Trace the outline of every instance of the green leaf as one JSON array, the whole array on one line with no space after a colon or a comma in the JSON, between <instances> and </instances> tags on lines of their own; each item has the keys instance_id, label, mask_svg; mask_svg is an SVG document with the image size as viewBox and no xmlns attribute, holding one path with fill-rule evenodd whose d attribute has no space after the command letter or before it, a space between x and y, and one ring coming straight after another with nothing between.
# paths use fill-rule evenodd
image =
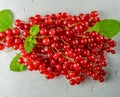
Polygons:
<instances>
[{"instance_id":1,"label":"green leaf","mask_svg":"<svg viewBox=\"0 0 120 97\"><path fill-rule=\"evenodd\" d=\"M36 35L38 34L40 30L38 25L33 25L30 29L30 34L35 36Z\"/></svg>"},{"instance_id":2,"label":"green leaf","mask_svg":"<svg viewBox=\"0 0 120 97\"><path fill-rule=\"evenodd\" d=\"M26 66L22 64L21 64L18 62L19 54L15 56L12 60L10 64L10 70L13 71L18 72L25 71L26 70Z\"/></svg>"},{"instance_id":3,"label":"green leaf","mask_svg":"<svg viewBox=\"0 0 120 97\"><path fill-rule=\"evenodd\" d=\"M34 36L30 35L32 36L29 36L29 41L35 44L37 43L37 42Z\"/></svg>"},{"instance_id":4,"label":"green leaf","mask_svg":"<svg viewBox=\"0 0 120 97\"><path fill-rule=\"evenodd\" d=\"M120 31L120 22L118 20L110 19L104 19L106 20L102 20L102 21L97 23L92 27L88 30L91 31L89 32L96 31L101 34L109 38L111 38L118 34Z\"/></svg>"},{"instance_id":5,"label":"green leaf","mask_svg":"<svg viewBox=\"0 0 120 97\"><path fill-rule=\"evenodd\" d=\"M90 32L97 31L98 32L100 28L100 22L97 22L94 26L89 29Z\"/></svg>"},{"instance_id":6,"label":"green leaf","mask_svg":"<svg viewBox=\"0 0 120 97\"><path fill-rule=\"evenodd\" d=\"M28 36L25 41L24 46L25 49L27 53L30 53L33 49L35 45L35 43L33 41L32 43L30 37L32 36Z\"/></svg>"},{"instance_id":7,"label":"green leaf","mask_svg":"<svg viewBox=\"0 0 120 97\"><path fill-rule=\"evenodd\" d=\"M9 10L4 10L0 11L0 32L5 31L9 28L12 28L13 24L13 15L11 11Z\"/></svg>"}]
</instances>

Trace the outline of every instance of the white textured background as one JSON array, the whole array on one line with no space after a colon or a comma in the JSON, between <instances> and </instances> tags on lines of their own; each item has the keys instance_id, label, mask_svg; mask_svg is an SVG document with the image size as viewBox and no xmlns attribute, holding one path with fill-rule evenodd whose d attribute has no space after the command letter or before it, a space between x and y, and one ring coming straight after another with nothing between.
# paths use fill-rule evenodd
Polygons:
<instances>
[{"instance_id":1,"label":"white textured background","mask_svg":"<svg viewBox=\"0 0 120 97\"><path fill-rule=\"evenodd\" d=\"M44 78L43 75L39 74L39 72L31 72L27 71L19 73L11 72L9 69L9 65L11 60L15 55L15 51L14 51L7 53L7 49L1 52L0 53L0 97L120 97L120 38L119 40L120 34L113 38L117 41L117 47L115 48L117 52L115 55L106 55L108 61L108 65L106 68L107 72L106 81L103 83L96 82L89 79L80 85L76 86L70 86L67 80L63 77L59 77L49 81ZM65 12L66 11L72 14L78 14L82 12L85 13L89 12L93 10L98 10L102 19L105 18L111 18L120 20L120 0L0 0L0 10L5 9L11 9L14 14L15 18L23 19L23 20L27 21L27 18L32 15L39 13L44 16L45 14L56 13L61 11Z\"/></svg>"}]
</instances>

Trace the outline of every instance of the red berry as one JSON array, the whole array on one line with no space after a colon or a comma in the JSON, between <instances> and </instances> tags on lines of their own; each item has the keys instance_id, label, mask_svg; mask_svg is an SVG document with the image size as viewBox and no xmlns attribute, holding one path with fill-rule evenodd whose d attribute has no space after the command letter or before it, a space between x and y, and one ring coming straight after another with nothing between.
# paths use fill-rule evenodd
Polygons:
<instances>
[{"instance_id":1,"label":"red berry","mask_svg":"<svg viewBox=\"0 0 120 97\"><path fill-rule=\"evenodd\" d=\"M74 63L73 68L76 70L80 70L81 68L79 63Z\"/></svg>"},{"instance_id":2,"label":"red berry","mask_svg":"<svg viewBox=\"0 0 120 97\"><path fill-rule=\"evenodd\" d=\"M3 50L4 48L4 46L1 42L0 44L0 50Z\"/></svg>"},{"instance_id":3,"label":"red berry","mask_svg":"<svg viewBox=\"0 0 120 97\"><path fill-rule=\"evenodd\" d=\"M19 35L20 33L20 29L16 27L15 29L14 27L12 31L14 35Z\"/></svg>"},{"instance_id":4,"label":"red berry","mask_svg":"<svg viewBox=\"0 0 120 97\"><path fill-rule=\"evenodd\" d=\"M18 50L19 48L19 44L14 44L13 47L14 50Z\"/></svg>"},{"instance_id":5,"label":"red berry","mask_svg":"<svg viewBox=\"0 0 120 97\"><path fill-rule=\"evenodd\" d=\"M1 32L0 35L0 39L2 39L6 37L6 33L5 32Z\"/></svg>"},{"instance_id":6,"label":"red berry","mask_svg":"<svg viewBox=\"0 0 120 97\"><path fill-rule=\"evenodd\" d=\"M49 30L49 35L53 37L53 35L54 37L56 32L54 28L53 28Z\"/></svg>"},{"instance_id":7,"label":"red berry","mask_svg":"<svg viewBox=\"0 0 120 97\"><path fill-rule=\"evenodd\" d=\"M26 37L30 35L29 30L25 29L24 29L22 33L23 36Z\"/></svg>"},{"instance_id":8,"label":"red berry","mask_svg":"<svg viewBox=\"0 0 120 97\"><path fill-rule=\"evenodd\" d=\"M50 39L48 38L44 38L42 41L43 44L45 45L49 45L50 43Z\"/></svg>"},{"instance_id":9,"label":"red berry","mask_svg":"<svg viewBox=\"0 0 120 97\"><path fill-rule=\"evenodd\" d=\"M10 43L12 43L14 39L13 36L9 35L7 36L6 37L6 41Z\"/></svg>"},{"instance_id":10,"label":"red berry","mask_svg":"<svg viewBox=\"0 0 120 97\"><path fill-rule=\"evenodd\" d=\"M26 24L24 24L24 29L25 29L29 30L30 28L30 24L28 23Z\"/></svg>"},{"instance_id":11,"label":"red berry","mask_svg":"<svg viewBox=\"0 0 120 97\"><path fill-rule=\"evenodd\" d=\"M76 84L80 84L81 83L81 79L80 76L76 76L75 78L75 82Z\"/></svg>"},{"instance_id":12,"label":"red berry","mask_svg":"<svg viewBox=\"0 0 120 97\"><path fill-rule=\"evenodd\" d=\"M9 28L6 32L7 35L12 35L12 30L10 29Z\"/></svg>"},{"instance_id":13,"label":"red berry","mask_svg":"<svg viewBox=\"0 0 120 97\"><path fill-rule=\"evenodd\" d=\"M99 82L103 83L104 82L104 78L99 78Z\"/></svg>"},{"instance_id":14,"label":"red berry","mask_svg":"<svg viewBox=\"0 0 120 97\"><path fill-rule=\"evenodd\" d=\"M48 26L52 24L53 20L50 18L45 18L45 24Z\"/></svg>"},{"instance_id":15,"label":"red berry","mask_svg":"<svg viewBox=\"0 0 120 97\"><path fill-rule=\"evenodd\" d=\"M90 15L93 17L94 17L98 16L98 12L96 11L92 11Z\"/></svg>"},{"instance_id":16,"label":"red berry","mask_svg":"<svg viewBox=\"0 0 120 97\"><path fill-rule=\"evenodd\" d=\"M22 64L24 63L24 61L22 57L21 56L18 60L19 63Z\"/></svg>"},{"instance_id":17,"label":"red berry","mask_svg":"<svg viewBox=\"0 0 120 97\"><path fill-rule=\"evenodd\" d=\"M20 44L21 42L21 38L17 37L14 39L14 43L16 44Z\"/></svg>"},{"instance_id":18,"label":"red berry","mask_svg":"<svg viewBox=\"0 0 120 97\"><path fill-rule=\"evenodd\" d=\"M72 79L69 81L70 85L75 85L75 81L76 80Z\"/></svg>"},{"instance_id":19,"label":"red berry","mask_svg":"<svg viewBox=\"0 0 120 97\"><path fill-rule=\"evenodd\" d=\"M15 19L15 24L16 26L20 26L22 24L21 20L17 19L16 21Z\"/></svg>"},{"instance_id":20,"label":"red berry","mask_svg":"<svg viewBox=\"0 0 120 97\"><path fill-rule=\"evenodd\" d=\"M45 28L41 28L40 33L40 35L45 35L45 37L48 33L47 29Z\"/></svg>"},{"instance_id":21,"label":"red berry","mask_svg":"<svg viewBox=\"0 0 120 97\"><path fill-rule=\"evenodd\" d=\"M36 16L35 14L35 19L40 22L41 20L42 22L42 16L38 14Z\"/></svg>"}]
</instances>

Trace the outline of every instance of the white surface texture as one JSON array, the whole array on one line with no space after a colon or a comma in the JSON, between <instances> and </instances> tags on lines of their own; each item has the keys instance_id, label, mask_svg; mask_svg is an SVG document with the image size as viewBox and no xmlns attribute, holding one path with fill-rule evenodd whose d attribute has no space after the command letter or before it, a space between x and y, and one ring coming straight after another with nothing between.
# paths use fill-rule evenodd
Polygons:
<instances>
[{"instance_id":1,"label":"white surface texture","mask_svg":"<svg viewBox=\"0 0 120 97\"><path fill-rule=\"evenodd\" d=\"M7 52L8 49L5 50L0 52L0 97L120 97L120 45L120 34L118 34L118 35L113 38L117 41L116 53L115 55L109 54L106 55L107 59L108 65L106 68L107 74L105 79L106 81L102 84L96 81L94 81L90 79L88 79L80 85L76 86L70 86L68 81L63 77L61 76L52 80L47 80L38 72L31 72L27 71L18 73L19 72L13 72L9 70L9 66L10 62L17 52L13 51L12 51L8 53ZM11 9L11 10L14 14L15 19L21 19L25 21L27 21L28 17L33 16L38 13L42 15L43 16L46 14L57 13L61 11L63 12L67 12L72 14L87 13L93 10L98 10L102 19L107 18L117 19L120 20L120 0L0 0L0 10L5 9Z\"/></svg>"}]
</instances>

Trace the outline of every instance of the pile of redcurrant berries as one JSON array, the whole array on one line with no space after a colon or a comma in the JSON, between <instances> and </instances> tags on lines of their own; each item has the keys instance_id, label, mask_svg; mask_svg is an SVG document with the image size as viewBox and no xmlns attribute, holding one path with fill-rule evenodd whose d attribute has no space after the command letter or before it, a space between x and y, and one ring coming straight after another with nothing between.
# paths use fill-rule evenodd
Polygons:
<instances>
[{"instance_id":1,"label":"pile of redcurrant berries","mask_svg":"<svg viewBox=\"0 0 120 97\"><path fill-rule=\"evenodd\" d=\"M100 82L104 82L104 76L106 75L106 71L104 69L105 66L107 66L106 58L104 52L115 54L115 50L112 49L117 45L115 41L102 35L95 31L91 32L87 30L94 25L96 23L100 21L100 18L97 11L93 11L87 14L71 15L65 12L65 13L59 12L61 13L56 14L46 15L43 17L42 16L37 14L37 15L33 17L29 17L28 23L18 19L15 22L15 26L17 26L12 29L8 29L8 30L0 34L0 50L3 50L5 46L6 47L12 48L15 50L20 50L20 56L18 60L19 64L24 64L27 68L27 69L31 71L34 70L38 71L42 74L44 74L47 79L52 79L56 77L57 76L64 75L71 85L79 84L83 81L85 80L86 76L90 76L93 80L97 80ZM34 25L38 25L40 29L40 31L36 37L37 42L35 45L34 49L29 53L26 52L24 47L24 43L26 39L30 34L30 28Z\"/></svg>"}]
</instances>

